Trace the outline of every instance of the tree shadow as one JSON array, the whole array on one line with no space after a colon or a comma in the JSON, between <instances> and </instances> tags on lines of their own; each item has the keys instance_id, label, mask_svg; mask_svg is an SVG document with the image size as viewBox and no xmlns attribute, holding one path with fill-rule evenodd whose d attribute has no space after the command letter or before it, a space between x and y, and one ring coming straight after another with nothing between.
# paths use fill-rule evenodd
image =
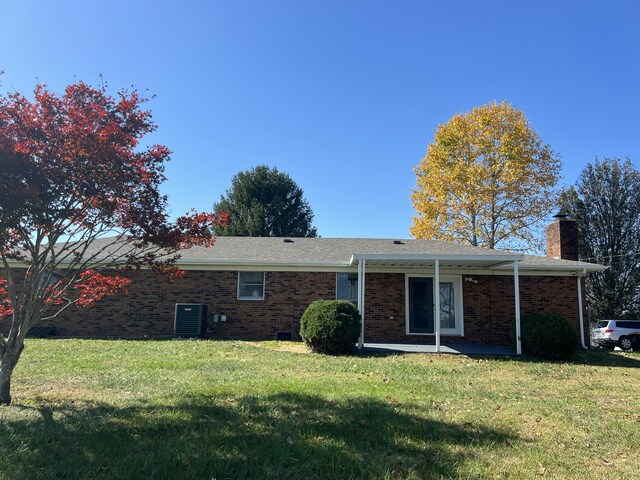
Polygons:
<instances>
[{"instance_id":1,"label":"tree shadow","mask_svg":"<svg viewBox=\"0 0 640 480\"><path fill-rule=\"evenodd\" d=\"M640 368L640 353L635 351L632 353L592 347L588 350L579 349L567 359L546 359L525 355L503 355L467 353L445 353L445 355L450 355L462 357L468 357L476 360L501 361L506 362L541 363L570 363L593 366L601 366L631 368ZM366 358L380 358L393 356L416 355L440 355L435 353L411 352L406 352L391 350L378 350L372 349L370 350L356 351L351 355Z\"/></svg>"},{"instance_id":2,"label":"tree shadow","mask_svg":"<svg viewBox=\"0 0 640 480\"><path fill-rule=\"evenodd\" d=\"M592 348L589 350L582 350L575 353L570 359L572 363L595 366L623 367L628 368L640 368L640 354L637 352L632 353L626 352L620 352L599 348Z\"/></svg>"},{"instance_id":3,"label":"tree shadow","mask_svg":"<svg viewBox=\"0 0 640 480\"><path fill-rule=\"evenodd\" d=\"M594 348L588 350L579 350L566 359L544 359L526 355L518 356L470 355L471 358L486 360L531 363L541 363L564 364L569 363L582 365L630 368L640 368L640 355L633 353L616 352L609 350Z\"/></svg>"},{"instance_id":4,"label":"tree shadow","mask_svg":"<svg viewBox=\"0 0 640 480\"><path fill-rule=\"evenodd\" d=\"M47 478L177 478L220 479L235 478L322 479L369 478L428 478L455 477L467 461L476 457L482 449L509 446L517 439L513 433L470 423L462 425L409 413L425 407L366 399L332 401L318 396L288 392L265 396L225 397L193 396L175 404L117 408L104 404L70 402L62 405L10 406L20 411L0 425L0 464L10 478L17 480Z\"/></svg>"}]
</instances>

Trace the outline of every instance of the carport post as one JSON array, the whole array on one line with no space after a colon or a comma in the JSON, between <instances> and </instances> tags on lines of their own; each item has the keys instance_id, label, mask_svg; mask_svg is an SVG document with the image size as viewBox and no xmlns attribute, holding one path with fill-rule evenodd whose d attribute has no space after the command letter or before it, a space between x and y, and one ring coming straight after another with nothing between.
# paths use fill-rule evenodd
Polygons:
<instances>
[{"instance_id":1,"label":"carport post","mask_svg":"<svg viewBox=\"0 0 640 480\"><path fill-rule=\"evenodd\" d=\"M358 342L358 348L361 349L363 348L364 338L364 324L365 292L365 267L366 261L363 259L358 259L358 289L357 306L360 314L361 320L361 331L360 336Z\"/></svg>"},{"instance_id":2,"label":"carport post","mask_svg":"<svg viewBox=\"0 0 640 480\"><path fill-rule=\"evenodd\" d=\"M518 355L522 355L521 336L520 311L520 303L519 280L519 261L514 261L514 282L515 304L515 314L516 336L516 352Z\"/></svg>"},{"instance_id":3,"label":"carport post","mask_svg":"<svg viewBox=\"0 0 640 480\"><path fill-rule=\"evenodd\" d=\"M433 294L435 309L434 317L435 337L435 349L436 353L440 353L440 268L439 259L435 259L434 267L435 271L434 286L434 290Z\"/></svg>"}]
</instances>

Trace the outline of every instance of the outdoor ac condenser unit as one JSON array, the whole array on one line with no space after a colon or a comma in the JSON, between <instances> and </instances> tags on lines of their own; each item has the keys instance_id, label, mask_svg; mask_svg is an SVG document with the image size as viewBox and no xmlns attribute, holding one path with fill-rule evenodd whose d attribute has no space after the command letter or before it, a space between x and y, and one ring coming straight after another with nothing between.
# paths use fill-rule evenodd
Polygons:
<instances>
[{"instance_id":1,"label":"outdoor ac condenser unit","mask_svg":"<svg viewBox=\"0 0 640 480\"><path fill-rule=\"evenodd\" d=\"M176 336L183 337L197 337L202 335L206 327L207 309L207 305L199 304L179 303L175 305L174 333Z\"/></svg>"}]
</instances>

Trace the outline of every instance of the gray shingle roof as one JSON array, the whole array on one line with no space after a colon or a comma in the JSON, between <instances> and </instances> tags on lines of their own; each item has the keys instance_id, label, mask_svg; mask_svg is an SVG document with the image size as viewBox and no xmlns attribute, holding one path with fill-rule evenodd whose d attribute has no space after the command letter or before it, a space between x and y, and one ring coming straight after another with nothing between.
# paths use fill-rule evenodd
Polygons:
<instances>
[{"instance_id":1,"label":"gray shingle roof","mask_svg":"<svg viewBox=\"0 0 640 480\"><path fill-rule=\"evenodd\" d=\"M497 268L513 268L499 263L507 261L511 263L515 257L521 259L520 267L524 269L576 271L586 268L589 272L604 268L595 264L528 255L522 255L518 253L449 243L440 241L405 239L399 241L390 239L325 238L232 237L218 237L215 245L210 248L194 247L181 253L180 264L206 264L307 265L348 266L353 264L352 260L354 255L366 258L373 256L389 257L388 261L370 260L373 264L392 266L414 265L420 260L426 261L428 257L441 256L448 259L451 266L467 267L493 265ZM465 258L475 260L472 262L464 262Z\"/></svg>"},{"instance_id":2,"label":"gray shingle roof","mask_svg":"<svg viewBox=\"0 0 640 480\"><path fill-rule=\"evenodd\" d=\"M218 237L213 247L194 247L180 252L179 267L193 269L219 266L304 267L354 267L359 259L366 259L368 266L392 268L433 267L435 258L439 259L441 268L512 270L514 260L520 260L519 268L525 270L564 272L598 271L607 268L596 264L529 255L501 250L496 250L431 240L402 239L326 238L237 237ZM132 247L126 244L114 242L114 238L103 238L93 242L86 254L91 255L99 252L98 256L107 260L112 258L110 254L120 245L122 253Z\"/></svg>"}]
</instances>

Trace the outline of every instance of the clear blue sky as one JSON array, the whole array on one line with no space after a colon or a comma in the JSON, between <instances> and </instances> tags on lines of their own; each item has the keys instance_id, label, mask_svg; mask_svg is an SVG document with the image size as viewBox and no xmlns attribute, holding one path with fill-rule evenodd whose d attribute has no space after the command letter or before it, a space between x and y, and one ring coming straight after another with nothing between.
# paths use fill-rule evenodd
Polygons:
<instances>
[{"instance_id":1,"label":"clear blue sky","mask_svg":"<svg viewBox=\"0 0 640 480\"><path fill-rule=\"evenodd\" d=\"M159 128L150 141L167 145L174 152L165 187L174 215L194 208L207 211L229 186L233 174L263 163L289 173L303 189L315 214L315 223L321 236L407 238L413 212L409 195L416 181L412 169L420 162L437 126L457 114L494 100L505 100L524 111L534 128L564 159L563 184L573 184L584 165L598 157L629 157L640 167L640 4L636 1L460 1L456 2L312 0L278 1L84 1L23 0L0 3L0 91L29 93L39 80L58 92L78 78L97 85L101 73L113 92L132 84L157 96L149 104Z\"/></svg>"}]
</instances>

